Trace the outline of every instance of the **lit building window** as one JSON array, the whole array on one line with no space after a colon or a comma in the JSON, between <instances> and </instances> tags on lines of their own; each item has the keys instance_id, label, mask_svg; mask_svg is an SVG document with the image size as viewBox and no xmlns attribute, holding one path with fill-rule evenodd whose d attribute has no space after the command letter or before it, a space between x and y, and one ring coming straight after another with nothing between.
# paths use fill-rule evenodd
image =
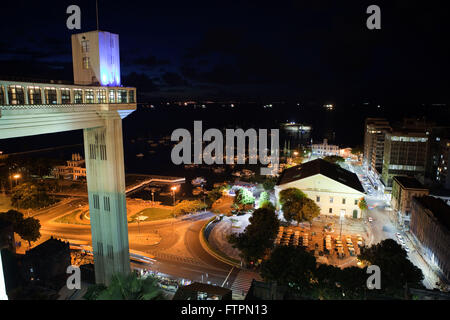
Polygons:
<instances>
[{"instance_id":1,"label":"lit building window","mask_svg":"<svg viewBox=\"0 0 450 320\"><path fill-rule=\"evenodd\" d=\"M21 105L25 104L25 100L23 87L16 85L12 85L8 86L8 92L9 104L14 105Z\"/></svg>"},{"instance_id":2,"label":"lit building window","mask_svg":"<svg viewBox=\"0 0 450 320\"><path fill-rule=\"evenodd\" d=\"M71 103L70 90L71 89L61 89L61 103L64 104L69 104Z\"/></svg>"},{"instance_id":3,"label":"lit building window","mask_svg":"<svg viewBox=\"0 0 450 320\"><path fill-rule=\"evenodd\" d=\"M2 105L6 104L5 102L4 91L3 93L3 88L4 87L0 86L0 105Z\"/></svg>"},{"instance_id":4,"label":"lit building window","mask_svg":"<svg viewBox=\"0 0 450 320\"><path fill-rule=\"evenodd\" d=\"M45 95L46 103L49 104L57 104L57 93L56 88L45 88Z\"/></svg>"},{"instance_id":5,"label":"lit building window","mask_svg":"<svg viewBox=\"0 0 450 320\"><path fill-rule=\"evenodd\" d=\"M85 90L85 102L88 104L93 104L94 102L94 90L88 89L89 90Z\"/></svg>"},{"instance_id":6,"label":"lit building window","mask_svg":"<svg viewBox=\"0 0 450 320\"><path fill-rule=\"evenodd\" d=\"M32 105L37 105L42 104L41 89L42 88L36 87L28 87L28 96L29 104Z\"/></svg>"},{"instance_id":7,"label":"lit building window","mask_svg":"<svg viewBox=\"0 0 450 320\"><path fill-rule=\"evenodd\" d=\"M83 57L83 68L85 69L89 69L90 67L90 61L89 57Z\"/></svg>"},{"instance_id":8,"label":"lit building window","mask_svg":"<svg viewBox=\"0 0 450 320\"><path fill-rule=\"evenodd\" d=\"M134 95L134 90L130 90L129 92L128 90L128 101L129 103L133 103L135 102Z\"/></svg>"},{"instance_id":9,"label":"lit building window","mask_svg":"<svg viewBox=\"0 0 450 320\"><path fill-rule=\"evenodd\" d=\"M109 90L109 103L116 103L115 92L115 90Z\"/></svg>"},{"instance_id":10,"label":"lit building window","mask_svg":"<svg viewBox=\"0 0 450 320\"><path fill-rule=\"evenodd\" d=\"M97 102L100 103L106 103L106 90L102 89L97 91Z\"/></svg>"},{"instance_id":11,"label":"lit building window","mask_svg":"<svg viewBox=\"0 0 450 320\"><path fill-rule=\"evenodd\" d=\"M117 93L117 103L127 103L127 91L125 90L118 90Z\"/></svg>"},{"instance_id":12,"label":"lit building window","mask_svg":"<svg viewBox=\"0 0 450 320\"><path fill-rule=\"evenodd\" d=\"M83 91L80 89L74 89L74 103L77 104L82 104L83 102Z\"/></svg>"},{"instance_id":13,"label":"lit building window","mask_svg":"<svg viewBox=\"0 0 450 320\"><path fill-rule=\"evenodd\" d=\"M82 46L82 52L85 53L89 52L89 40L82 40L81 44Z\"/></svg>"}]
</instances>

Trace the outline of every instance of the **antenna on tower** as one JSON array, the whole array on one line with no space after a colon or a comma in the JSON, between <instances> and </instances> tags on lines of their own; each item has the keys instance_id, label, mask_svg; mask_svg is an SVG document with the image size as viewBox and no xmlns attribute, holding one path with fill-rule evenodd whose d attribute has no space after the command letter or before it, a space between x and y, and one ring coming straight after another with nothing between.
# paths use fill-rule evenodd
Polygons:
<instances>
[{"instance_id":1,"label":"antenna on tower","mask_svg":"<svg viewBox=\"0 0 450 320\"><path fill-rule=\"evenodd\" d=\"M96 14L97 28L97 32L99 29L99 21L98 6L98 0L96 0Z\"/></svg>"}]
</instances>

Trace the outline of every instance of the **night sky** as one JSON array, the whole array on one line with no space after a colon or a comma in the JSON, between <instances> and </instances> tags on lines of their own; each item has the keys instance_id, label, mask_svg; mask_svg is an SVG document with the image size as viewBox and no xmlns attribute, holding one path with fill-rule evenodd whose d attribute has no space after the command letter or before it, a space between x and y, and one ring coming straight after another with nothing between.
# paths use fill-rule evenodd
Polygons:
<instances>
[{"instance_id":1,"label":"night sky","mask_svg":"<svg viewBox=\"0 0 450 320\"><path fill-rule=\"evenodd\" d=\"M99 0L101 30L120 34L122 83L138 87L140 102L148 102L160 99L212 99L232 100L273 99L282 100L297 99L359 101L366 99L377 99L381 101L408 101L434 103L449 102L449 12L444 5L447 1L299 1L163 1L113 1ZM80 32L66 29L66 8L73 3L82 8L82 32L96 29L95 1L64 0L52 1L1 1L0 76L19 76L48 79L72 79L70 34ZM366 10L369 4L378 4L382 11L382 30L371 31L366 28Z\"/></svg>"}]
</instances>

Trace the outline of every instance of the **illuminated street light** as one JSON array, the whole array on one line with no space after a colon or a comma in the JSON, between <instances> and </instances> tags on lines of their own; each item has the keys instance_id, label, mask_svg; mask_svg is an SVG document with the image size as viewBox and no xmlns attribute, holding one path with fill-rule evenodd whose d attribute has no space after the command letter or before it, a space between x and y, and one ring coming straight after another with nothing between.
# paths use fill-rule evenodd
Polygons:
<instances>
[{"instance_id":1,"label":"illuminated street light","mask_svg":"<svg viewBox=\"0 0 450 320\"><path fill-rule=\"evenodd\" d=\"M173 186L172 188L171 186L171 189L173 197L173 203L175 206L175 193L177 190L178 189L177 186Z\"/></svg>"},{"instance_id":2,"label":"illuminated street light","mask_svg":"<svg viewBox=\"0 0 450 320\"><path fill-rule=\"evenodd\" d=\"M18 179L22 178L21 177L21 175L19 174L15 174L11 176L12 179L11 179L11 183L12 185L12 180L13 178L15 181L15 185L16 187L18 183ZM12 186L11 187L12 189Z\"/></svg>"}]
</instances>

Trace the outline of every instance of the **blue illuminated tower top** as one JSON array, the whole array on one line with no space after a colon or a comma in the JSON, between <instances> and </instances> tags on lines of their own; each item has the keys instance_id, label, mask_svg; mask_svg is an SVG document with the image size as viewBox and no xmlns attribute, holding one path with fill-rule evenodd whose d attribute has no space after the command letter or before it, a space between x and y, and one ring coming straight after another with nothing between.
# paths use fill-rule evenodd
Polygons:
<instances>
[{"instance_id":1,"label":"blue illuminated tower top","mask_svg":"<svg viewBox=\"0 0 450 320\"><path fill-rule=\"evenodd\" d=\"M72 54L73 60L74 84L83 85L121 86L120 61L119 38L117 34L97 30L89 32L76 34L72 35Z\"/></svg>"}]
</instances>

